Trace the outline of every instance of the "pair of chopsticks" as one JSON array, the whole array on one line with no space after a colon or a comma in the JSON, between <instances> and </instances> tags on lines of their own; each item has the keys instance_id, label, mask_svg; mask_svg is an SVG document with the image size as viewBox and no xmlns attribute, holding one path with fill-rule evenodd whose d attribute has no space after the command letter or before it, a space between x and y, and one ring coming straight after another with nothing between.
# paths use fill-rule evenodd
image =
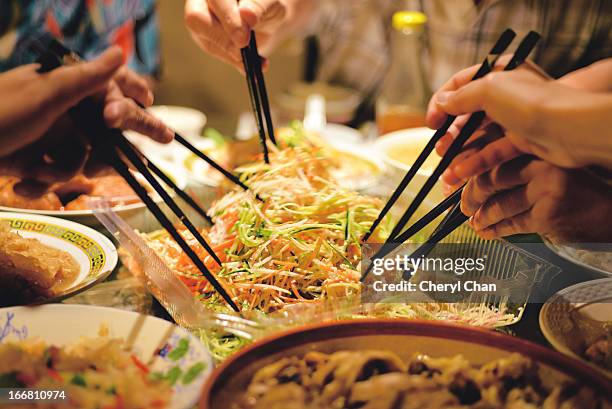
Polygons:
<instances>
[{"instance_id":1,"label":"pair of chopsticks","mask_svg":"<svg viewBox=\"0 0 612 409\"><path fill-rule=\"evenodd\" d=\"M108 162L123 178L152 213L156 219L177 243L195 265L232 309L238 312L241 311L224 288L206 266L164 213L146 189L131 172L127 160L135 167L199 243L210 255L213 260L221 267L222 262L204 238L182 210L165 190L153 174L157 176L199 213L206 215L206 212L202 209L166 175L131 144L119 130L107 128L99 108L94 101L88 98L69 110L69 113L74 122L90 136L94 145L94 149L98 148ZM35 41L31 48L40 58L41 67L40 71L50 71L69 61L76 63L81 59L52 37L46 39L51 45L46 47L42 41ZM188 147L192 146L181 137ZM203 217L212 222L208 216Z\"/></svg>"},{"instance_id":2,"label":"pair of chopsticks","mask_svg":"<svg viewBox=\"0 0 612 409\"><path fill-rule=\"evenodd\" d=\"M448 131L448 130L457 117L453 115L448 115L443 125L436 131L399 184L387 202L369 230L362 240L366 242L407 187L434 149L436 144ZM502 34L492 48L471 80L474 81L481 78L489 72L516 36L515 32L510 29L506 29ZM397 235L397 228L402 222L401 220L393 231L392 236ZM403 220L403 225L407 222Z\"/></svg>"},{"instance_id":3,"label":"pair of chopsticks","mask_svg":"<svg viewBox=\"0 0 612 409\"><path fill-rule=\"evenodd\" d=\"M269 153L267 142L267 135L275 146L276 142L269 101L262 69L261 57L258 52L256 37L255 32L251 31L249 45L241 49L241 56L244 67L251 104L254 114L263 151L264 159L265 163L270 164Z\"/></svg>"},{"instance_id":4,"label":"pair of chopsticks","mask_svg":"<svg viewBox=\"0 0 612 409\"><path fill-rule=\"evenodd\" d=\"M464 145L471 136L481 125L485 117L485 113L481 111L472 114L431 175L426 181L396 225L387 240L371 259L383 257L394 250L445 211L452 207L451 211L428 240L411 255L425 255L439 242L455 230L469 218L460 212L459 204L463 187L459 189L402 233L403 229L444 171L461 151ZM380 221L403 192L408 184L434 148L437 141L446 133L456 117L449 115L443 126L436 132L384 207L377 220L368 233L372 233ZM515 33L511 30L506 30L498 40L472 80L480 78L491 72L497 61L513 40ZM508 64L504 68L505 72L514 69L524 62L539 40L541 36L532 30L521 42ZM371 262L362 277L362 282L374 266Z\"/></svg>"},{"instance_id":5,"label":"pair of chopsticks","mask_svg":"<svg viewBox=\"0 0 612 409\"><path fill-rule=\"evenodd\" d=\"M48 71L60 67L61 65L82 62L82 58L78 54L67 48L59 41L46 32L34 38L29 41L28 47L32 52L38 56L38 61L42 67L41 71ZM240 179L190 143L186 138L175 132L174 137L177 142L206 162L213 168L220 172L226 179L248 192L250 188L240 180ZM203 209L187 194L183 191L155 165L151 161L147 160L147 164L151 171L155 173L165 183L169 186L199 214L211 224L213 224L213 222ZM133 101L143 109L146 108L137 101ZM256 198L261 201L262 199L255 193Z\"/></svg>"}]
</instances>

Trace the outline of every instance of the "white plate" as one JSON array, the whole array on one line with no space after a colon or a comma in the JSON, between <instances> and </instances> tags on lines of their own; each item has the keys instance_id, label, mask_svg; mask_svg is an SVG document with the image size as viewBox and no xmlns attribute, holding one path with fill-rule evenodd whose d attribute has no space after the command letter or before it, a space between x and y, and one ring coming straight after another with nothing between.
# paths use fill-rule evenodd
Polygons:
<instances>
[{"instance_id":1,"label":"white plate","mask_svg":"<svg viewBox=\"0 0 612 409\"><path fill-rule=\"evenodd\" d=\"M612 252L600 252L578 249L568 245L562 245L556 244L543 237L543 241L548 248L561 257L573 263L594 271L599 272L608 276L612 276ZM610 263L599 263L593 259L603 260L604 256L610 259Z\"/></svg>"},{"instance_id":2,"label":"white plate","mask_svg":"<svg viewBox=\"0 0 612 409\"><path fill-rule=\"evenodd\" d=\"M591 316L596 315L598 321L612 320L612 278L604 278L575 284L556 293L543 306L539 315L539 324L543 334L548 341L556 350L585 362L612 377L612 372L608 371L585 360L574 345L579 338L577 333L580 329L576 327L572 319L572 312L578 307L585 308L586 305L592 306Z\"/></svg>"},{"instance_id":3,"label":"white plate","mask_svg":"<svg viewBox=\"0 0 612 409\"><path fill-rule=\"evenodd\" d=\"M87 289L108 277L115 267L118 261L117 250L111 241L100 233L90 228L77 223L57 218L32 214L20 213L0 212L0 220L8 223L11 229L23 237L37 239L46 245L68 252L77 262L80 266L79 275L71 285L63 291L45 302L56 301L76 294Z\"/></svg>"},{"instance_id":4,"label":"white plate","mask_svg":"<svg viewBox=\"0 0 612 409\"><path fill-rule=\"evenodd\" d=\"M101 325L108 326L111 337L124 339L133 346L134 353L145 362L155 355L152 365L152 371L165 373L177 365L183 374L195 364L204 363L205 369L191 382L185 385L179 380L173 388L174 392L170 409L188 409L195 405L200 395L202 386L212 370L213 365L210 355L201 342L188 332L167 321L154 317L116 309L90 306L57 304L37 307L17 307L0 309L0 342L17 341L27 338L39 337L50 344L61 346L76 342L81 337L97 337ZM187 340L189 348L186 354L176 362L166 355L182 340Z\"/></svg>"}]
</instances>

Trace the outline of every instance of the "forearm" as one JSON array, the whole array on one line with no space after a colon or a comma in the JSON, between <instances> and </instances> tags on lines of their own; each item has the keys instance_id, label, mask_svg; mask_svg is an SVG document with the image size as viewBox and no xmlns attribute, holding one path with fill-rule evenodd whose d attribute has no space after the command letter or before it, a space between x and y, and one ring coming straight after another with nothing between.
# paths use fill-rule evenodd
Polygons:
<instances>
[{"instance_id":1,"label":"forearm","mask_svg":"<svg viewBox=\"0 0 612 409\"><path fill-rule=\"evenodd\" d=\"M577 89L593 92L612 92L612 57L604 60L599 61L579 70L570 73L559 79L559 82Z\"/></svg>"},{"instance_id":2,"label":"forearm","mask_svg":"<svg viewBox=\"0 0 612 409\"><path fill-rule=\"evenodd\" d=\"M610 114L612 110L612 94L593 94L589 105L577 103L578 108L570 114L574 119L568 126L568 122L557 121L557 126L566 128L559 129L560 141L570 155L582 163L602 166L608 169L612 169L612 118ZM559 113L561 117L565 117L563 113Z\"/></svg>"}]
</instances>

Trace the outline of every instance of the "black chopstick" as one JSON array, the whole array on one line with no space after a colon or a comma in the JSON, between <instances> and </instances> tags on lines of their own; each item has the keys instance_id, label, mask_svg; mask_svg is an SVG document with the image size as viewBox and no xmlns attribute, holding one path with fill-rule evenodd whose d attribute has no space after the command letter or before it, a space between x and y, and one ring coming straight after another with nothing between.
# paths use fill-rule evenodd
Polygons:
<instances>
[{"instance_id":1,"label":"black chopstick","mask_svg":"<svg viewBox=\"0 0 612 409\"><path fill-rule=\"evenodd\" d=\"M430 237L426 243L424 243L407 257L412 260L423 257L426 257L438 243L466 222L469 218L459 211L459 212L452 215L443 226ZM409 279L410 272L404 271L403 275L405 279Z\"/></svg>"},{"instance_id":2,"label":"black chopstick","mask_svg":"<svg viewBox=\"0 0 612 409\"><path fill-rule=\"evenodd\" d=\"M393 251L403 243L438 217L450 208L454 208L460 203L463 186L450 195L398 236L396 240L393 242L384 243L381 247L370 259L370 263L361 278L362 282L370 272L374 264L373 261L384 257Z\"/></svg>"},{"instance_id":3,"label":"black chopstick","mask_svg":"<svg viewBox=\"0 0 612 409\"><path fill-rule=\"evenodd\" d=\"M472 113L466 123L462 128L458 136L453 142L431 175L419 191L391 233L387 241L394 241L395 237L400 233L406 224L431 190L441 175L445 171L452 161L461 151L464 144L469 138L480 126L486 115L483 111ZM508 64L505 66L504 70L511 70L524 61L539 40L540 36L531 30L522 41ZM493 68L487 62L485 69L486 73L490 72Z\"/></svg>"},{"instance_id":4,"label":"black chopstick","mask_svg":"<svg viewBox=\"0 0 612 409\"><path fill-rule=\"evenodd\" d=\"M446 120L442 126L434 134L410 168L397 187L368 231L363 237L363 241L367 241L381 222L412 180L425 161L433 151L437 142L445 135L456 118L454 115L448 115ZM511 43L516 35L513 30L507 29L502 34L494 45L476 73L470 81L476 80L487 74L487 67L492 68L500 57Z\"/></svg>"},{"instance_id":5,"label":"black chopstick","mask_svg":"<svg viewBox=\"0 0 612 409\"><path fill-rule=\"evenodd\" d=\"M164 202L185 226L198 242L211 256L218 265L222 267L222 262L201 234L181 209L158 181L150 172L142 158L146 159L146 162L150 162L147 158L135 149L125 138L120 132L116 132L110 131L109 135L112 139L111 141L127 158L144 177L151 186Z\"/></svg>"},{"instance_id":6,"label":"black chopstick","mask_svg":"<svg viewBox=\"0 0 612 409\"><path fill-rule=\"evenodd\" d=\"M472 114L460 132L459 136L455 139L432 174L427 180L406 211L397 225L401 225L398 231L394 236L393 232L380 251L371 258L379 258L383 249L387 250L392 247L388 244L393 243L396 247L413 235L419 230L410 228L403 234L399 234L407 222L424 199L443 172L461 150L464 144L480 125L485 117L485 113L481 111ZM455 205L446 221L434 233L414 254L425 255L441 240L456 229L469 218L460 212L459 201L463 187L453 193L454 204L448 198L433 209L441 210L443 203L449 204L445 208ZM511 59L504 68L505 72L511 70L523 63L539 40L541 35L531 30L520 44ZM362 277L362 282L373 266L371 262ZM416 223L422 224L423 218ZM488 67L489 72L494 67Z\"/></svg>"},{"instance_id":7,"label":"black chopstick","mask_svg":"<svg viewBox=\"0 0 612 409\"><path fill-rule=\"evenodd\" d=\"M201 151L194 146L178 133L175 133L175 140L186 148L198 157L205 161L212 167L217 170L225 177L233 183L240 187L246 191L250 191L250 188L245 184L236 176L227 170L225 169L211 158ZM255 196L259 201L264 201L256 193Z\"/></svg>"},{"instance_id":8,"label":"black chopstick","mask_svg":"<svg viewBox=\"0 0 612 409\"><path fill-rule=\"evenodd\" d=\"M146 190L131 173L128 167L120 158L117 152L113 151L110 145L106 149L106 158L113 167L124 179L151 212L158 221L181 248L199 270L212 285L213 287L230 306L235 312L240 312L239 308L213 274L207 268L198 256L179 233L152 198L151 198Z\"/></svg>"},{"instance_id":9,"label":"black chopstick","mask_svg":"<svg viewBox=\"0 0 612 409\"><path fill-rule=\"evenodd\" d=\"M252 30L250 38L249 49L251 57L251 62L253 65L261 104L264 116L266 122L267 134L273 144L277 146L271 112L268 95L262 68L262 59L259 54L255 32Z\"/></svg>"},{"instance_id":10,"label":"black chopstick","mask_svg":"<svg viewBox=\"0 0 612 409\"><path fill-rule=\"evenodd\" d=\"M144 158L146 159L145 163L148 169L167 185L183 200L194 210L211 225L214 225L214 221L212 219L200 205L188 194L176 185L176 183L159 168L152 162L148 158ZM134 150L139 151L131 144L130 144Z\"/></svg>"},{"instance_id":11,"label":"black chopstick","mask_svg":"<svg viewBox=\"0 0 612 409\"><path fill-rule=\"evenodd\" d=\"M143 187L132 174L115 149L115 143L124 140L126 148L124 154L134 159L133 163L139 167L144 177L149 176L152 180L147 179L157 191L163 192L162 196L167 195L161 186L149 172L138 155L124 137L119 130L112 130L107 127L96 103L90 98L86 98L69 110L69 115L78 127L84 130L86 134L90 135L95 146L100 147L107 161L124 179L160 223L188 256L194 264L212 285L213 287L230 306L235 312L241 311L223 287L187 243ZM32 47L32 49L39 57L41 64L40 72L48 72L62 65L67 54L71 52L58 41L51 37L49 47ZM210 254L221 265L218 258L211 248ZM78 62L78 56L75 55L75 62ZM183 223L190 221L185 217ZM169 202L174 203L171 198Z\"/></svg>"},{"instance_id":12,"label":"black chopstick","mask_svg":"<svg viewBox=\"0 0 612 409\"><path fill-rule=\"evenodd\" d=\"M263 152L264 159L265 163L269 164L269 152L267 144L266 132L263 124L262 109L259 96L257 89L257 81L254 72L254 68L250 61L251 59L251 55L249 47L241 48L241 54L245 72L251 105L255 118L258 130L258 133Z\"/></svg>"}]
</instances>

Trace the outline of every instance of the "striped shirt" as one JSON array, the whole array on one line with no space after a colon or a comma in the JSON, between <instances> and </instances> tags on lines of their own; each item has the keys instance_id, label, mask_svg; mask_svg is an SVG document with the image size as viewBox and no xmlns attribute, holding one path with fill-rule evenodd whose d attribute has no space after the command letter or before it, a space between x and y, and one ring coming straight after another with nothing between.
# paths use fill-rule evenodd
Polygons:
<instances>
[{"instance_id":1,"label":"striped shirt","mask_svg":"<svg viewBox=\"0 0 612 409\"><path fill-rule=\"evenodd\" d=\"M112 45L119 45L123 50L129 67L140 74L158 76L160 61L159 44L159 32L154 0L1 0L0 5L0 72L34 61L34 56L27 51L30 41L42 32L46 32L61 40L67 47L90 59L99 54Z\"/></svg>"},{"instance_id":2,"label":"striped shirt","mask_svg":"<svg viewBox=\"0 0 612 409\"><path fill-rule=\"evenodd\" d=\"M361 91L365 97L374 95L383 80L390 61L391 15L400 9L423 11L428 17L425 34L426 53L423 57L430 88L435 90L460 69L481 62L505 28L513 28L518 37L508 50L513 51L519 41L531 30L539 32L543 38L530 57L551 75L557 77L601 59L612 57L612 0L480 0L373 0L321 0L322 5L308 30L319 38L321 60L317 79L346 86Z\"/></svg>"}]
</instances>

